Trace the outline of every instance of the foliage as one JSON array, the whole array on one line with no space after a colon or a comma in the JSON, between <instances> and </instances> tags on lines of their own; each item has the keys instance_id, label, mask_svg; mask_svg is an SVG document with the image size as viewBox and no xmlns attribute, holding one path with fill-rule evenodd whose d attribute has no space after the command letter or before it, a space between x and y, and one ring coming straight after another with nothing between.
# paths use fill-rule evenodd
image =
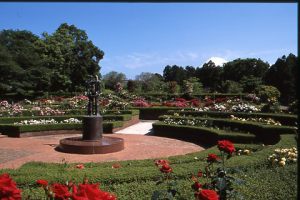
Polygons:
<instances>
[{"instance_id":1,"label":"foliage","mask_svg":"<svg viewBox=\"0 0 300 200\"><path fill-rule=\"evenodd\" d=\"M1 77L0 91L4 93L16 92L17 98L34 97L38 94L53 91L70 92L83 91L85 85L85 81L88 75L99 75L100 68L98 64L103 57L104 53L99 49L89 40L85 31L79 29L74 26L63 23L58 28L52 35L43 32L43 36L40 38L28 31L12 30L4 30L0 32L0 56L1 60L0 65L0 72L6 75Z\"/></svg>"},{"instance_id":2,"label":"foliage","mask_svg":"<svg viewBox=\"0 0 300 200\"><path fill-rule=\"evenodd\" d=\"M240 84L237 82L229 80L224 81L226 82L222 82L221 87L222 91L226 93L241 93L243 89L241 85L242 84Z\"/></svg>"},{"instance_id":3,"label":"foliage","mask_svg":"<svg viewBox=\"0 0 300 200\"><path fill-rule=\"evenodd\" d=\"M200 79L203 84L204 87L209 88L211 89L209 90L213 92L216 91L218 89L222 80L222 78L223 68L219 66L216 66L214 62L210 61L208 63L202 64L204 65L200 68L197 68L196 71L196 77Z\"/></svg>"},{"instance_id":4,"label":"foliage","mask_svg":"<svg viewBox=\"0 0 300 200\"><path fill-rule=\"evenodd\" d=\"M265 84L267 85L271 85L275 87L279 90L281 94L281 99L280 97L281 102L285 103L286 104L291 102L297 99L296 93L297 85L297 81L296 83L298 72L298 68L299 64L298 57L292 54L290 54L286 57L285 55L278 59L277 60L270 68L266 73L263 78Z\"/></svg>"},{"instance_id":5,"label":"foliage","mask_svg":"<svg viewBox=\"0 0 300 200\"><path fill-rule=\"evenodd\" d=\"M115 85L116 87L117 83L120 83L123 88L124 81L126 80L126 75L123 73L119 73L115 71L112 71L108 73L103 76L103 80L105 84L105 88L112 89L110 90L115 90Z\"/></svg>"},{"instance_id":6,"label":"foliage","mask_svg":"<svg viewBox=\"0 0 300 200\"><path fill-rule=\"evenodd\" d=\"M275 87L266 85L262 85L258 87L257 87L255 91L257 95L261 100L261 101L266 102L271 101L273 98L275 102L280 96L280 93L278 89Z\"/></svg>"},{"instance_id":7,"label":"foliage","mask_svg":"<svg viewBox=\"0 0 300 200\"><path fill-rule=\"evenodd\" d=\"M223 69L223 80L230 80L238 82L240 82L243 77L246 76L251 76L252 74L252 77L262 78L265 73L268 69L269 68L269 64L259 59L249 58L245 59L236 59L232 61L225 63Z\"/></svg>"}]
</instances>

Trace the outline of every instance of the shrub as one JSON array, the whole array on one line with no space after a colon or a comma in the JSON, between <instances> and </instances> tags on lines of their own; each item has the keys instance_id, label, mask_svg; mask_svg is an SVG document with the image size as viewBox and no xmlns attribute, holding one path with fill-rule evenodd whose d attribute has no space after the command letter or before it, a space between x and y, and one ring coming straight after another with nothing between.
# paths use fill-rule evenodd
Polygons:
<instances>
[{"instance_id":1,"label":"shrub","mask_svg":"<svg viewBox=\"0 0 300 200\"><path fill-rule=\"evenodd\" d=\"M267 85L262 85L258 87L255 90L255 92L257 95L261 100L261 101L266 102L270 99L274 99L273 98L277 100L280 96L280 92L279 91L276 87Z\"/></svg>"}]
</instances>

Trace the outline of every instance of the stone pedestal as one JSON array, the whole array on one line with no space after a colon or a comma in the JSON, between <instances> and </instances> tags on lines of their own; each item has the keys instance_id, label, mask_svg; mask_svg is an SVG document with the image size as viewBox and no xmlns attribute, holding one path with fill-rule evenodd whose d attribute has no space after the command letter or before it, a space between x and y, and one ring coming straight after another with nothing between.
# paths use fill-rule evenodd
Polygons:
<instances>
[{"instance_id":1,"label":"stone pedestal","mask_svg":"<svg viewBox=\"0 0 300 200\"><path fill-rule=\"evenodd\" d=\"M102 116L98 115L99 116L84 116L83 119L83 134L82 139L83 141L88 140L100 140L98 139L102 138L103 128L103 120Z\"/></svg>"}]
</instances>

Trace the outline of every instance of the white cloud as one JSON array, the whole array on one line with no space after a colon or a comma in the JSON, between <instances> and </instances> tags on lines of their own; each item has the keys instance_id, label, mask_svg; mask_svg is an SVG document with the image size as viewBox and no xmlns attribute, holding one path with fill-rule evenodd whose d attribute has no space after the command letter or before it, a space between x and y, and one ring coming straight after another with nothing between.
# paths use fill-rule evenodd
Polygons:
<instances>
[{"instance_id":1,"label":"white cloud","mask_svg":"<svg viewBox=\"0 0 300 200\"><path fill-rule=\"evenodd\" d=\"M219 66L223 66L224 63L229 62L223 58L219 57L212 57L208 59L205 63L209 62L210 60L215 63L215 65Z\"/></svg>"}]
</instances>

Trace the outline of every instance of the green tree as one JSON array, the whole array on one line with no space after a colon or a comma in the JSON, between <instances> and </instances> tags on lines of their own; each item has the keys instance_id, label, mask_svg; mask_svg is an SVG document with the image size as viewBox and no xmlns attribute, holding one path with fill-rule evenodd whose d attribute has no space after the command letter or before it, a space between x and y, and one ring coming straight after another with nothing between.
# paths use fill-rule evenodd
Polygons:
<instances>
[{"instance_id":1,"label":"green tree","mask_svg":"<svg viewBox=\"0 0 300 200\"><path fill-rule=\"evenodd\" d=\"M183 84L183 80L185 80L187 79L187 75L186 71L183 67L175 65L171 66L167 65L164 69L163 72L163 77L165 82L175 81L179 84L181 85Z\"/></svg>"},{"instance_id":2,"label":"green tree","mask_svg":"<svg viewBox=\"0 0 300 200\"><path fill-rule=\"evenodd\" d=\"M269 64L259 59L249 58L245 59L238 59L225 63L223 69L223 80L230 80L238 82L240 82L243 76L250 76L252 75L253 77L262 78L265 73L268 69L269 68Z\"/></svg>"},{"instance_id":3,"label":"green tree","mask_svg":"<svg viewBox=\"0 0 300 200\"><path fill-rule=\"evenodd\" d=\"M207 62L209 63L205 63L202 67L203 68L197 68L196 71L196 77L200 79L203 84L204 87L209 89L213 92L217 90L220 86L222 79L223 68L215 65L215 63L211 61Z\"/></svg>"},{"instance_id":4,"label":"green tree","mask_svg":"<svg viewBox=\"0 0 300 200\"><path fill-rule=\"evenodd\" d=\"M119 73L115 71L112 71L108 73L103 76L103 80L105 85L105 88L107 88L111 90L115 90L115 88L117 84L117 83L121 83L122 85L122 87L124 87L124 83L126 79L126 75L123 73Z\"/></svg>"},{"instance_id":5,"label":"green tree","mask_svg":"<svg viewBox=\"0 0 300 200\"><path fill-rule=\"evenodd\" d=\"M136 78L135 78L138 83L142 85L141 86L142 92L155 92L160 91L162 90L164 85L163 78L161 75L156 73L142 72L141 74L136 76Z\"/></svg>"},{"instance_id":6,"label":"green tree","mask_svg":"<svg viewBox=\"0 0 300 200\"><path fill-rule=\"evenodd\" d=\"M254 92L255 89L262 84L262 82L261 78L255 77L252 75L248 76L243 76L240 82L243 88L243 92L248 93L250 93Z\"/></svg>"},{"instance_id":7,"label":"green tree","mask_svg":"<svg viewBox=\"0 0 300 200\"><path fill-rule=\"evenodd\" d=\"M60 90L73 92L80 87L77 86L84 86L85 82L89 75L96 75L100 76L100 70L99 61L104 57L104 52L94 45L92 41L88 40L88 36L84 30L79 29L73 25L69 25L63 22L58 28L52 35L46 34L48 33L43 33L43 38L36 45L40 47L44 60L44 65L48 68L54 71L51 75L51 91L57 91L58 87ZM61 76L57 76L58 73Z\"/></svg>"},{"instance_id":8,"label":"green tree","mask_svg":"<svg viewBox=\"0 0 300 200\"><path fill-rule=\"evenodd\" d=\"M275 87L280 91L281 95L280 101L285 104L287 104L297 99L296 90L297 92L297 78L299 62L297 57L293 54L289 54L288 57L284 56L282 56L282 58L277 59L277 60L274 65L272 65L263 78L264 83L268 85L271 85Z\"/></svg>"},{"instance_id":9,"label":"green tree","mask_svg":"<svg viewBox=\"0 0 300 200\"><path fill-rule=\"evenodd\" d=\"M226 80L226 81L222 83L222 92L227 93L241 93L243 89L241 85L237 82L229 80Z\"/></svg>"}]
</instances>

